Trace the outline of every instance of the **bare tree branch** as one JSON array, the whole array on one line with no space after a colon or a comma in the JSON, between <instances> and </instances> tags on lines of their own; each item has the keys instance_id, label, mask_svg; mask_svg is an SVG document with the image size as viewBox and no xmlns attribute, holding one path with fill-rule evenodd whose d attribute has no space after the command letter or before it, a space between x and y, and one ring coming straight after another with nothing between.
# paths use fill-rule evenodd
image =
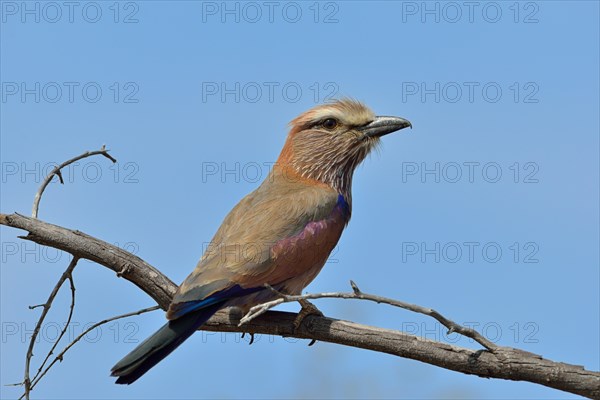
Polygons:
<instances>
[{"instance_id":1,"label":"bare tree branch","mask_svg":"<svg viewBox=\"0 0 600 400\"><path fill-rule=\"evenodd\" d=\"M398 331L380 328L314 315L308 315L298 329L294 328L295 313L270 311L239 326L240 316L226 310L218 313L203 326L202 330L230 332L246 332L252 334L269 334L328 342L376 351L416 360L459 372L485 377L530 382L596 399L600 398L600 373L586 370L581 366L547 360L538 355L514 348L498 346L490 350L472 350L421 338ZM17 214L0 214L0 224L26 230L29 234L21 238L66 251L76 257L89 259L114 271L120 276L133 283L155 300L162 309L166 309L177 286L159 271L138 257L122 249L78 231L71 230ZM440 317L452 326L452 322L431 310L430 315L441 322Z\"/></svg>"},{"instance_id":2,"label":"bare tree branch","mask_svg":"<svg viewBox=\"0 0 600 400\"><path fill-rule=\"evenodd\" d=\"M114 163L118 161L109 154L108 155L108 151L103 144L101 149L96 151L88 151L82 154L64 162L53 169L46 177L41 184L38 190L35 195L33 204L32 209L32 217L37 218L38 214L39 204L43 193L48 184L50 183L55 175L58 176L60 183L64 185L64 181L62 176L61 169L81 159L96 155L102 155L110 160Z\"/></svg>"},{"instance_id":3,"label":"bare tree branch","mask_svg":"<svg viewBox=\"0 0 600 400\"><path fill-rule=\"evenodd\" d=\"M79 231L67 229L18 214L0 214L0 224L14 227L30 231L28 235L21 238L62 250L72 254L76 253L81 258L90 260L105 266L114 271L118 276L129 280L153 298L165 310L178 287L174 283L155 268L138 257L126 251L104 241L97 239Z\"/></svg>"}]
</instances>

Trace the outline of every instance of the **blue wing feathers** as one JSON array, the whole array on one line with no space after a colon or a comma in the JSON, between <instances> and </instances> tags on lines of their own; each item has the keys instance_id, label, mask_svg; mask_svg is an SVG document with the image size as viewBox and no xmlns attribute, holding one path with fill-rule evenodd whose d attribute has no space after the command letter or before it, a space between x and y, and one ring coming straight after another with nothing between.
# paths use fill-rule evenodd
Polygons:
<instances>
[{"instance_id":1,"label":"blue wing feathers","mask_svg":"<svg viewBox=\"0 0 600 400\"><path fill-rule=\"evenodd\" d=\"M179 318L187 314L203 308L205 308L218 303L222 303L234 297L239 297L265 289L264 287L248 288L243 288L237 284L233 286L215 293L206 298L200 300L177 303L171 305L169 311L169 317L171 320Z\"/></svg>"}]
</instances>

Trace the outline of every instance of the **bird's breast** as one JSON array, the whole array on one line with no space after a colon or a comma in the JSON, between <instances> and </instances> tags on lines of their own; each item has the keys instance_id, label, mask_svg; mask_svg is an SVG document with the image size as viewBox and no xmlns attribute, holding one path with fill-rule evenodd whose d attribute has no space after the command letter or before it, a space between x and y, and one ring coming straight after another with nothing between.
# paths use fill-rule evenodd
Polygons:
<instances>
[{"instance_id":1,"label":"bird's breast","mask_svg":"<svg viewBox=\"0 0 600 400\"><path fill-rule=\"evenodd\" d=\"M309 222L300 232L293 236L277 241L271 249L271 258L276 263L277 269L286 270L286 275L294 277L286 281L282 289L289 293L298 293L312 281L320 271L332 251L335 247L350 216L349 205L341 194L336 205L328 216L321 220Z\"/></svg>"}]
</instances>

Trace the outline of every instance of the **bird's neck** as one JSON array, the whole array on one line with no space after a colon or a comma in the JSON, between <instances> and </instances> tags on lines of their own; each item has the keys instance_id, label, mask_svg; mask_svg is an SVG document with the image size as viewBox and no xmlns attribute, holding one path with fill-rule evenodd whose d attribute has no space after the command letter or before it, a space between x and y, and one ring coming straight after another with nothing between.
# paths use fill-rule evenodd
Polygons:
<instances>
[{"instance_id":1,"label":"bird's neck","mask_svg":"<svg viewBox=\"0 0 600 400\"><path fill-rule=\"evenodd\" d=\"M363 146L358 146L351 141L346 140L332 146L331 137L327 136L312 135L308 144L305 138L295 137L293 130L289 135L276 163L281 171L297 179L309 181L320 184L326 185L340 194L351 204L351 189L354 170L367 155L370 148Z\"/></svg>"},{"instance_id":2,"label":"bird's neck","mask_svg":"<svg viewBox=\"0 0 600 400\"><path fill-rule=\"evenodd\" d=\"M273 169L272 174L275 179L283 179L289 182L296 182L310 185L326 187L335 191L347 202L349 209L351 208L352 198L351 193L352 171L348 172L338 169L345 173L338 173L334 171L325 171L314 168L307 168L297 164L278 160Z\"/></svg>"}]
</instances>

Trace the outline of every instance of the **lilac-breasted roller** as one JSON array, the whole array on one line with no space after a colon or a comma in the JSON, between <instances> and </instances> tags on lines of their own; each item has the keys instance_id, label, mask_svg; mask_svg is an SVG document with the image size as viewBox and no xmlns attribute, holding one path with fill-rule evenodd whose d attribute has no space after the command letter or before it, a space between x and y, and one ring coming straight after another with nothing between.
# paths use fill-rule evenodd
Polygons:
<instances>
[{"instance_id":1,"label":"lilac-breasted roller","mask_svg":"<svg viewBox=\"0 0 600 400\"><path fill-rule=\"evenodd\" d=\"M291 128L278 160L262 184L254 191L242 199L226 217L194 270L179 287L167 311L168 322L115 365L111 371L119 384L131 384L168 355L199 328L218 310L227 307L239 307L245 313L253 306L276 298L277 294L265 286L266 284L283 293L295 295L300 293L319 273L350 219L352 206L351 187L353 173L356 167L379 142L381 136L411 126L410 121L397 117L375 116L371 110L357 101L345 99L330 104L320 105L300 115L290 123Z\"/></svg>"}]
</instances>

